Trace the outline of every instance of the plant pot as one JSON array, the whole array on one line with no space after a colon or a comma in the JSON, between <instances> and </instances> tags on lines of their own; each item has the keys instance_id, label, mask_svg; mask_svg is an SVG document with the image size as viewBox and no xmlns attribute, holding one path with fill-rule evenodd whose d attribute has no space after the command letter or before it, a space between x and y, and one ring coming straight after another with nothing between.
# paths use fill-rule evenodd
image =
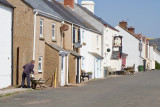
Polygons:
<instances>
[{"instance_id":1,"label":"plant pot","mask_svg":"<svg viewBox=\"0 0 160 107\"><path fill-rule=\"evenodd\" d=\"M87 74L89 75L89 79L92 79L92 74Z\"/></svg>"}]
</instances>

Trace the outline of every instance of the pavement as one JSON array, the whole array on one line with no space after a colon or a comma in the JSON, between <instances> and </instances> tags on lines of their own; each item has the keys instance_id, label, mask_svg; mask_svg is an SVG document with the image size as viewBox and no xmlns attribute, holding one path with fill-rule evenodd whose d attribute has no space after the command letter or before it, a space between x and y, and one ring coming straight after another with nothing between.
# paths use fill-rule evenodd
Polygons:
<instances>
[{"instance_id":1,"label":"pavement","mask_svg":"<svg viewBox=\"0 0 160 107\"><path fill-rule=\"evenodd\" d=\"M160 107L160 71L150 71L152 72L147 72L137 73L134 75L129 75L114 77L103 79L97 80L93 80L86 83L86 85L79 87L75 87L50 89L34 91L21 93L0 99L0 107Z\"/></svg>"},{"instance_id":2,"label":"pavement","mask_svg":"<svg viewBox=\"0 0 160 107\"><path fill-rule=\"evenodd\" d=\"M3 97L8 96L14 94L23 92L30 91L32 89L21 88L9 87L10 88L0 89L0 96Z\"/></svg>"}]
</instances>

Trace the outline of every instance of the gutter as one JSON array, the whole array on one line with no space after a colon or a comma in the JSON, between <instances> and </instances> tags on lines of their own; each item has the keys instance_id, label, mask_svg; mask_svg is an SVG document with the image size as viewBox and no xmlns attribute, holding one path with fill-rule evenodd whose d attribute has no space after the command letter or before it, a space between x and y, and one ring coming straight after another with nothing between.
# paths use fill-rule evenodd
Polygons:
<instances>
[{"instance_id":1,"label":"gutter","mask_svg":"<svg viewBox=\"0 0 160 107\"><path fill-rule=\"evenodd\" d=\"M38 13L38 11L36 11L34 15L34 41L33 45L34 43L33 50L33 60L35 60L35 48L36 36L36 17Z\"/></svg>"}]
</instances>

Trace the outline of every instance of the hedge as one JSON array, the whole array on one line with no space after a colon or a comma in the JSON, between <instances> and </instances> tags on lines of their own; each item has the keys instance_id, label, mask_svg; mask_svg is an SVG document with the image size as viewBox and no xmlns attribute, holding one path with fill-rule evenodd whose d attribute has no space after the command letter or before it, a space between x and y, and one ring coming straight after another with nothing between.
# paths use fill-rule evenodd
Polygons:
<instances>
[{"instance_id":1,"label":"hedge","mask_svg":"<svg viewBox=\"0 0 160 107\"><path fill-rule=\"evenodd\" d=\"M155 69L160 70L160 62L159 64L156 60L155 65Z\"/></svg>"}]
</instances>

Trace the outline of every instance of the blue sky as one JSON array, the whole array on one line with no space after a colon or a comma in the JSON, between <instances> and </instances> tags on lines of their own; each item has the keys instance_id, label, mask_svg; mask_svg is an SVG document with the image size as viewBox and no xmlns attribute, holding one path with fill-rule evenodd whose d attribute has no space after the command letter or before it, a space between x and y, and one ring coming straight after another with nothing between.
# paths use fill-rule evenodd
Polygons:
<instances>
[{"instance_id":1,"label":"blue sky","mask_svg":"<svg viewBox=\"0 0 160 107\"><path fill-rule=\"evenodd\" d=\"M150 38L160 38L160 0L93 0L95 3L95 14L102 18L107 22L113 26L115 26L120 22L118 21L127 20L129 26L131 26L135 27L136 33L140 33ZM80 4L82 0L78 0L79 5Z\"/></svg>"}]
</instances>

